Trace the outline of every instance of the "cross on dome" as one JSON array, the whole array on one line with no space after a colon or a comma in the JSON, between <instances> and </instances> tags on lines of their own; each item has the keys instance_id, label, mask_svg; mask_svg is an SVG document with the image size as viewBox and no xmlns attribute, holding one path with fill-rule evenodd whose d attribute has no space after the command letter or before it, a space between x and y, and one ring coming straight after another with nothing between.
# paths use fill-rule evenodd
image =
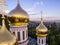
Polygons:
<instances>
[{"instance_id":1,"label":"cross on dome","mask_svg":"<svg viewBox=\"0 0 60 45\"><path fill-rule=\"evenodd\" d=\"M5 19L4 15L5 11L4 10L5 5L6 6L4 2L4 0L1 0L2 10L2 20L3 18L2 22L2 26L5 26L5 24L4 17Z\"/></svg>"},{"instance_id":2,"label":"cross on dome","mask_svg":"<svg viewBox=\"0 0 60 45\"><path fill-rule=\"evenodd\" d=\"M43 11L41 11L41 24L43 24L43 20L42 15L43 15Z\"/></svg>"},{"instance_id":3,"label":"cross on dome","mask_svg":"<svg viewBox=\"0 0 60 45\"><path fill-rule=\"evenodd\" d=\"M20 0L18 0L18 4L20 4Z\"/></svg>"}]
</instances>

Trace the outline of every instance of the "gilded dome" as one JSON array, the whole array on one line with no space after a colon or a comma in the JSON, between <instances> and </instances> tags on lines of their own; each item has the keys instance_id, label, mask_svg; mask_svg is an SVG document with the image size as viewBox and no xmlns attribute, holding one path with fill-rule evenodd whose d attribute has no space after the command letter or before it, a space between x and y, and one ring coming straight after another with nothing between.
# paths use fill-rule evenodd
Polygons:
<instances>
[{"instance_id":1,"label":"gilded dome","mask_svg":"<svg viewBox=\"0 0 60 45\"><path fill-rule=\"evenodd\" d=\"M47 30L46 26L44 24L40 24L36 29L39 29L39 31L44 32L48 31Z\"/></svg>"},{"instance_id":2,"label":"gilded dome","mask_svg":"<svg viewBox=\"0 0 60 45\"><path fill-rule=\"evenodd\" d=\"M44 24L40 24L36 29L37 34L35 35L42 36L47 36L47 31L48 31L45 25Z\"/></svg>"},{"instance_id":3,"label":"gilded dome","mask_svg":"<svg viewBox=\"0 0 60 45\"><path fill-rule=\"evenodd\" d=\"M27 24L29 20L28 14L25 12L27 11L25 11L21 8L20 3L18 3L15 9L14 9L8 14L9 16L8 17L9 23L11 23L13 25L22 25L20 26Z\"/></svg>"},{"instance_id":4,"label":"gilded dome","mask_svg":"<svg viewBox=\"0 0 60 45\"><path fill-rule=\"evenodd\" d=\"M5 26L3 26L2 28L1 26L0 35L0 45L14 45L15 44L16 45L16 41L17 41L15 36L11 33L9 32Z\"/></svg>"}]
</instances>

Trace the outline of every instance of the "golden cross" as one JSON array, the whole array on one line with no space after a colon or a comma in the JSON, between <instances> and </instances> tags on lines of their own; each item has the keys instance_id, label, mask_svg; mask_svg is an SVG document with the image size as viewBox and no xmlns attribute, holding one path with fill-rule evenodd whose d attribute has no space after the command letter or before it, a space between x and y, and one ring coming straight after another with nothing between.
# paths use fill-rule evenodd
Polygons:
<instances>
[{"instance_id":1,"label":"golden cross","mask_svg":"<svg viewBox=\"0 0 60 45\"><path fill-rule=\"evenodd\" d=\"M42 15L43 15L43 11L41 11L41 24L43 24L43 20Z\"/></svg>"},{"instance_id":2,"label":"golden cross","mask_svg":"<svg viewBox=\"0 0 60 45\"><path fill-rule=\"evenodd\" d=\"M4 0L0 0L0 2L2 6L2 15L4 18L4 12L5 14L4 7L8 5L4 3Z\"/></svg>"},{"instance_id":3,"label":"golden cross","mask_svg":"<svg viewBox=\"0 0 60 45\"><path fill-rule=\"evenodd\" d=\"M19 5L20 4L20 0L18 0Z\"/></svg>"},{"instance_id":4,"label":"golden cross","mask_svg":"<svg viewBox=\"0 0 60 45\"><path fill-rule=\"evenodd\" d=\"M5 5L4 0L0 0L1 1L2 9L2 26L5 26L5 20L3 19L5 19L4 15L5 13L4 9Z\"/></svg>"},{"instance_id":5,"label":"golden cross","mask_svg":"<svg viewBox=\"0 0 60 45\"><path fill-rule=\"evenodd\" d=\"M4 9L5 3L4 5L4 0L1 0L2 8L2 17L4 17Z\"/></svg>"}]
</instances>

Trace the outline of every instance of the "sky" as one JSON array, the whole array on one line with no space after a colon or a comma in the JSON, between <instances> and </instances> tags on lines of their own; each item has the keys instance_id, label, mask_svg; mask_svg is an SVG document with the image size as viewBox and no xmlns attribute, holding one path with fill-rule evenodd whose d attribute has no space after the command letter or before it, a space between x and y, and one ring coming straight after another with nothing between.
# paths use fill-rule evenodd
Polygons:
<instances>
[{"instance_id":1,"label":"sky","mask_svg":"<svg viewBox=\"0 0 60 45\"><path fill-rule=\"evenodd\" d=\"M48 19L52 20L50 19L55 20L53 19L57 20L55 19L60 19L60 0L20 0L20 4L23 9L28 13L30 20L40 20L41 15L41 11L43 11L43 18L47 20ZM5 0L5 3L9 6L5 6L5 12L7 13L14 9L16 6L18 2L18 0ZM1 10L1 5L0 8Z\"/></svg>"}]
</instances>

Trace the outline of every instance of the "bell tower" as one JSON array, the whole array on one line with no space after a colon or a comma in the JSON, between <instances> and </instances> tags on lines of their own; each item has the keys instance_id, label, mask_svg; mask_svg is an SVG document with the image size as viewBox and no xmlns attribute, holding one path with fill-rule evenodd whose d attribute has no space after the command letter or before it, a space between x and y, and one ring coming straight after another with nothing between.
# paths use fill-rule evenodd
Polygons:
<instances>
[{"instance_id":1,"label":"bell tower","mask_svg":"<svg viewBox=\"0 0 60 45\"><path fill-rule=\"evenodd\" d=\"M8 19L10 27L10 31L16 35L14 36L16 36L18 41L18 45L27 45L28 41L28 28L27 27L29 18L27 13L21 8L20 4L20 0L18 0L18 2L16 8L11 11L8 15Z\"/></svg>"},{"instance_id":2,"label":"bell tower","mask_svg":"<svg viewBox=\"0 0 60 45\"><path fill-rule=\"evenodd\" d=\"M41 20L39 25L36 29L37 41L37 45L46 45L46 41L47 31L48 31L46 27L43 23L43 19L42 16L43 12L41 10Z\"/></svg>"}]
</instances>

